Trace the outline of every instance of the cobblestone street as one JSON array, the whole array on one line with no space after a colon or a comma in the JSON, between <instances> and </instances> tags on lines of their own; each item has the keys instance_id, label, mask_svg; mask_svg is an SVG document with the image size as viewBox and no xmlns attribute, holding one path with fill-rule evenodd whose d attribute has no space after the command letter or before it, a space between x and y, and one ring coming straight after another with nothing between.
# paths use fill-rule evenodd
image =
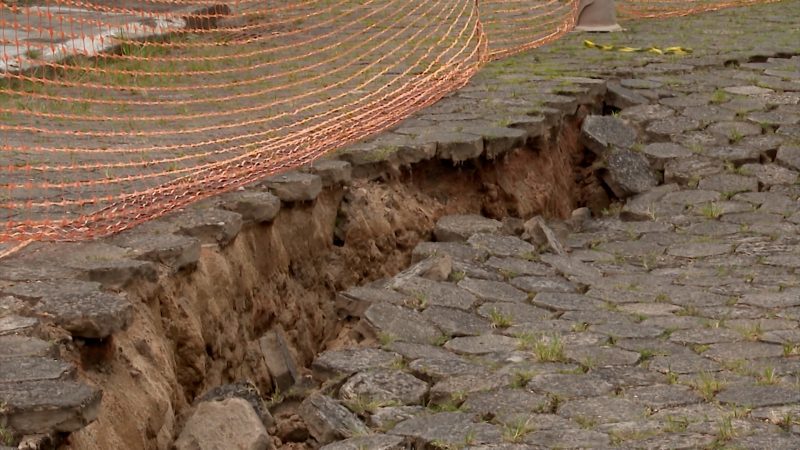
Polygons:
<instances>
[{"instance_id":1,"label":"cobblestone street","mask_svg":"<svg viewBox=\"0 0 800 450\"><path fill-rule=\"evenodd\" d=\"M124 385L147 391L148 356L117 362L125 355L147 355L151 347L125 335L152 317L159 328L167 301L139 302L149 291L130 288L192 273L204 256L222 264L211 251L246 245L242 225L266 227L281 214L298 214L332 190L436 158L454 166L478 159L496 161L550 139L570 120L580 124L579 142L593 158L592 172L603 184L596 197L564 218L492 219L473 213L438 217L432 234L412 250L412 265L396 275L341 291L332 307L360 342L320 353L311 364L314 385L297 410L308 439L328 450L425 448L510 450L548 448L703 448L800 449L800 40L800 0L779 3L664 20L624 22L625 32L616 34L570 34L551 45L488 65L464 88L386 132L296 172L276 176L243 191L227 194L106 240L86 243L38 244L0 263L0 417L22 434L73 432L73 449L104 436L97 422L82 428L104 414L126 415ZM118 356L104 356L123 366L94 373L85 349L79 358L56 349L55 341L70 349L75 342L113 342ZM691 54L679 56L603 51L584 47L584 38L603 44L692 48ZM153 446L172 443L173 421L140 431ZM165 395L168 414L195 401L186 389L187 401ZM99 379L120 383L101 399ZM203 355L226 354L208 344L191 350ZM261 417L259 440L276 430ZM285 370L289 388L299 379L297 367ZM268 360L272 385L284 383ZM296 342L318 331L303 329ZM219 369L217 383L230 374Z\"/></svg>"}]
</instances>

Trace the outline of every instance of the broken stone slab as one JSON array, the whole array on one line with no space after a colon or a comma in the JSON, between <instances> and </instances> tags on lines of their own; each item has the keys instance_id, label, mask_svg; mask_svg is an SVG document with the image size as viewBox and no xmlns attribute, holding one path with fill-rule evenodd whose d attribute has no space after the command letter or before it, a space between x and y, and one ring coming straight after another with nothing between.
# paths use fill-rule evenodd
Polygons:
<instances>
[{"instance_id":1,"label":"broken stone slab","mask_svg":"<svg viewBox=\"0 0 800 450\"><path fill-rule=\"evenodd\" d=\"M647 134L654 140L663 140L686 133L686 132L699 129L703 125L698 120L683 116L671 117L650 122L646 129Z\"/></svg>"},{"instance_id":2,"label":"broken stone slab","mask_svg":"<svg viewBox=\"0 0 800 450\"><path fill-rule=\"evenodd\" d=\"M352 349L334 350L326 351L318 356L312 364L312 368L315 378L319 380L323 380L343 375L350 375L355 373L373 369L388 368L398 363L402 360L401 356L396 353L378 349L366 348L350 348Z\"/></svg>"},{"instance_id":3,"label":"broken stone slab","mask_svg":"<svg viewBox=\"0 0 800 450\"><path fill-rule=\"evenodd\" d=\"M336 309L340 318L353 317L362 318L367 308L374 303L387 303L402 306L409 305L409 297L394 290L378 288L366 286L358 286L349 289L346 291L338 293L336 300Z\"/></svg>"},{"instance_id":4,"label":"broken stone slab","mask_svg":"<svg viewBox=\"0 0 800 450\"><path fill-rule=\"evenodd\" d=\"M625 87L617 83L612 82L607 84L607 94L604 101L610 106L621 109L628 108L634 106L648 104L650 100L641 94Z\"/></svg>"},{"instance_id":5,"label":"broken stone slab","mask_svg":"<svg viewBox=\"0 0 800 450\"><path fill-rule=\"evenodd\" d=\"M46 380L15 383L0 383L0 402L3 406L2 414L8 427L23 435L30 434L46 433L53 430L61 432L73 432L79 430L95 420L99 412L102 394L100 390L78 382Z\"/></svg>"},{"instance_id":6,"label":"broken stone slab","mask_svg":"<svg viewBox=\"0 0 800 450\"><path fill-rule=\"evenodd\" d=\"M466 277L459 282L458 286L468 291L477 296L481 299L487 301L516 302L523 302L527 300L528 294L504 282L474 279Z\"/></svg>"},{"instance_id":7,"label":"broken stone slab","mask_svg":"<svg viewBox=\"0 0 800 450\"><path fill-rule=\"evenodd\" d=\"M618 118L610 116L594 116L592 115L585 118L581 128L581 140L588 149L598 155L604 154L609 148L614 147L625 149L631 148L636 142L637 134L635 129L622 120Z\"/></svg>"},{"instance_id":8,"label":"broken stone slab","mask_svg":"<svg viewBox=\"0 0 800 450\"><path fill-rule=\"evenodd\" d=\"M495 322L495 327L500 328L522 324L538 324L550 318L552 314L549 311L523 303L495 302L489 302L483 304L477 311L480 316ZM497 323L498 318L501 318L505 323Z\"/></svg>"},{"instance_id":9,"label":"broken stone slab","mask_svg":"<svg viewBox=\"0 0 800 450\"><path fill-rule=\"evenodd\" d=\"M770 406L779 406L800 403L800 392L789 387L781 386L746 384L735 384L724 387L717 395L716 400L724 404L731 404L751 408L756 408Z\"/></svg>"},{"instance_id":10,"label":"broken stone slab","mask_svg":"<svg viewBox=\"0 0 800 450\"><path fill-rule=\"evenodd\" d=\"M403 446L404 437L381 434L376 435L360 436L332 443L321 447L320 450L403 450L407 447Z\"/></svg>"},{"instance_id":11,"label":"broken stone slab","mask_svg":"<svg viewBox=\"0 0 800 450\"><path fill-rule=\"evenodd\" d=\"M132 231L119 234L110 240L112 244L128 249L137 258L159 263L169 267L175 271L195 266L200 259L201 244L200 240L193 237L169 233L145 233Z\"/></svg>"},{"instance_id":12,"label":"broken stone slab","mask_svg":"<svg viewBox=\"0 0 800 450\"><path fill-rule=\"evenodd\" d=\"M469 132L481 135L485 144L483 144L486 158L491 159L495 159L512 150L523 147L528 137L528 133L522 129L494 126L481 126L479 127L470 127Z\"/></svg>"},{"instance_id":13,"label":"broken stone slab","mask_svg":"<svg viewBox=\"0 0 800 450\"><path fill-rule=\"evenodd\" d=\"M604 276L600 270L573 257L562 255L545 254L541 256L541 261L553 267L557 272L571 280L584 284L591 284Z\"/></svg>"},{"instance_id":14,"label":"broken stone slab","mask_svg":"<svg viewBox=\"0 0 800 450\"><path fill-rule=\"evenodd\" d=\"M526 388L535 392L559 397L563 399L569 399L600 396L609 394L614 391L614 385L598 375L591 373L586 374L564 373L554 373L552 374L542 374L533 376L527 384Z\"/></svg>"},{"instance_id":15,"label":"broken stone slab","mask_svg":"<svg viewBox=\"0 0 800 450\"><path fill-rule=\"evenodd\" d=\"M11 334L21 334L28 333L34 330L39 323L39 319L32 317L26 317L14 314L10 314L8 315L0 316L0 336ZM8 298L13 298L9 296Z\"/></svg>"},{"instance_id":16,"label":"broken stone slab","mask_svg":"<svg viewBox=\"0 0 800 450\"><path fill-rule=\"evenodd\" d=\"M247 401L262 421L265 427L269 427L274 424L274 420L269 411L262 400L261 395L257 387L248 381L241 381L215 387L204 394L195 401L195 405L201 402L220 401L232 398L238 398Z\"/></svg>"},{"instance_id":17,"label":"broken stone slab","mask_svg":"<svg viewBox=\"0 0 800 450\"><path fill-rule=\"evenodd\" d=\"M470 336L479 335L491 332L491 324L485 320L472 313L457 309L444 307L432 306L421 313L442 331L446 336Z\"/></svg>"},{"instance_id":18,"label":"broken stone slab","mask_svg":"<svg viewBox=\"0 0 800 450\"><path fill-rule=\"evenodd\" d=\"M438 158L452 161L456 163L476 158L482 154L484 150L484 142L482 137L475 134L452 131L432 131L421 136L421 139L428 141L436 141L436 154Z\"/></svg>"},{"instance_id":19,"label":"broken stone slab","mask_svg":"<svg viewBox=\"0 0 800 450\"><path fill-rule=\"evenodd\" d=\"M673 143L668 143L659 142L646 145L642 150L642 152L647 158L655 170L663 170L666 162L670 160L688 157L694 155L691 151L680 145Z\"/></svg>"},{"instance_id":20,"label":"broken stone slab","mask_svg":"<svg viewBox=\"0 0 800 450\"><path fill-rule=\"evenodd\" d=\"M537 246L551 251L559 255L565 255L566 251L559 237L554 230L550 228L541 216L536 216L525 222L523 226L523 230L522 238L532 243Z\"/></svg>"},{"instance_id":21,"label":"broken stone slab","mask_svg":"<svg viewBox=\"0 0 800 450\"><path fill-rule=\"evenodd\" d=\"M460 242L421 242L416 246L412 252L412 263L415 263L431 256L443 254L449 255L454 261L479 262L486 260L489 256L488 251L475 248Z\"/></svg>"},{"instance_id":22,"label":"broken stone slab","mask_svg":"<svg viewBox=\"0 0 800 450\"><path fill-rule=\"evenodd\" d=\"M422 403L429 390L428 384L412 375L402 371L391 369L376 369L358 373L346 381L339 391L340 398L345 401L363 401L381 404L382 406L398 404L403 405L418 405Z\"/></svg>"},{"instance_id":23,"label":"broken stone slab","mask_svg":"<svg viewBox=\"0 0 800 450\"><path fill-rule=\"evenodd\" d=\"M656 204L666 195L670 193L675 192L680 188L675 184L665 184L653 188L628 200L620 213L620 219L626 221L643 221L655 219Z\"/></svg>"},{"instance_id":24,"label":"broken stone slab","mask_svg":"<svg viewBox=\"0 0 800 450\"><path fill-rule=\"evenodd\" d=\"M448 280L453 270L453 261L451 256L443 254L441 255L435 255L418 262L395 276L395 281L407 279L415 277L419 277L439 282Z\"/></svg>"},{"instance_id":25,"label":"broken stone slab","mask_svg":"<svg viewBox=\"0 0 800 450\"><path fill-rule=\"evenodd\" d=\"M427 448L434 443L438 445L461 445L468 441L474 445L502 442L502 432L497 426L481 422L474 422L471 415L459 412L442 412L436 414L412 418L398 424L390 433L394 435L404 436L411 439L413 448Z\"/></svg>"},{"instance_id":26,"label":"broken stone slab","mask_svg":"<svg viewBox=\"0 0 800 450\"><path fill-rule=\"evenodd\" d=\"M100 283L75 281L20 283L3 289L6 293L35 302L31 308L34 313L48 318L77 337L95 339L105 338L116 332L126 329L133 320L133 307L124 294L115 294L99 291Z\"/></svg>"},{"instance_id":27,"label":"broken stone slab","mask_svg":"<svg viewBox=\"0 0 800 450\"><path fill-rule=\"evenodd\" d=\"M486 367L470 362L463 358L452 353L445 357L422 358L412 361L409 365L409 369L418 377L430 382L438 382L451 377L467 375L482 376L488 376L490 372Z\"/></svg>"},{"instance_id":28,"label":"broken stone slab","mask_svg":"<svg viewBox=\"0 0 800 450\"><path fill-rule=\"evenodd\" d=\"M204 244L213 244L226 245L232 241L238 234L242 227L242 218L241 214L221 209L213 208L192 208L171 218L180 233L197 238Z\"/></svg>"},{"instance_id":29,"label":"broken stone slab","mask_svg":"<svg viewBox=\"0 0 800 450\"><path fill-rule=\"evenodd\" d=\"M626 198L632 195L644 193L659 184L646 157L640 153L622 149L613 149L607 153L605 168L602 175L604 181L618 198Z\"/></svg>"},{"instance_id":30,"label":"broken stone slab","mask_svg":"<svg viewBox=\"0 0 800 450\"><path fill-rule=\"evenodd\" d=\"M31 356L12 356L10 357L0 357L0 383L8 383L27 382L47 380L66 380L74 378L76 368L71 364L58 360L47 357Z\"/></svg>"},{"instance_id":31,"label":"broken stone slab","mask_svg":"<svg viewBox=\"0 0 800 450\"><path fill-rule=\"evenodd\" d=\"M662 105L654 104L650 104L646 105L640 105L624 108L620 113L620 118L634 123L641 124L651 121L665 119L675 115L675 111L672 109Z\"/></svg>"},{"instance_id":32,"label":"broken stone slab","mask_svg":"<svg viewBox=\"0 0 800 450\"><path fill-rule=\"evenodd\" d=\"M686 185L690 183L697 183L701 178L720 173L724 170L724 165L722 161L715 159L702 156L687 157L689 158L672 159L665 164L664 171L664 183L676 183L682 185Z\"/></svg>"},{"instance_id":33,"label":"broken stone slab","mask_svg":"<svg viewBox=\"0 0 800 450\"><path fill-rule=\"evenodd\" d=\"M800 146L796 145L786 144L779 147L775 160L776 163L787 168L800 171Z\"/></svg>"},{"instance_id":34,"label":"broken stone slab","mask_svg":"<svg viewBox=\"0 0 800 450\"><path fill-rule=\"evenodd\" d=\"M55 343L47 342L38 338L26 336L12 335L0 336L0 361L6 357L47 357L52 358L57 356L57 348Z\"/></svg>"},{"instance_id":35,"label":"broken stone slab","mask_svg":"<svg viewBox=\"0 0 800 450\"><path fill-rule=\"evenodd\" d=\"M512 382L511 376L497 374L488 377L485 373L474 375L471 374L450 376L442 379L434 384L431 388L429 396L430 402L434 404L448 404L459 403L464 400L465 396L471 393L487 391L507 386Z\"/></svg>"},{"instance_id":36,"label":"broken stone slab","mask_svg":"<svg viewBox=\"0 0 800 450\"><path fill-rule=\"evenodd\" d=\"M474 234L479 233L495 233L502 229L502 222L477 215L450 215L442 217L438 220L434 228L434 235L437 241L442 242L465 241Z\"/></svg>"},{"instance_id":37,"label":"broken stone slab","mask_svg":"<svg viewBox=\"0 0 800 450\"><path fill-rule=\"evenodd\" d=\"M141 279L152 281L156 280L156 272L155 267L151 262L134 259L135 253L117 246L102 242L87 242L83 243L61 243L51 244L31 258L33 262L42 262L46 264L53 261L57 261L62 265L76 271L80 274L76 278L99 282L108 288L119 288L125 286L134 280Z\"/></svg>"},{"instance_id":38,"label":"broken stone slab","mask_svg":"<svg viewBox=\"0 0 800 450\"><path fill-rule=\"evenodd\" d=\"M314 394L302 401L298 412L306 424L311 435L321 444L326 444L337 440L349 438L360 435L367 435L369 431L365 424L346 408L331 398L320 394Z\"/></svg>"},{"instance_id":39,"label":"broken stone slab","mask_svg":"<svg viewBox=\"0 0 800 450\"><path fill-rule=\"evenodd\" d=\"M535 253L536 249L533 245L514 236L504 236L482 233L478 233L471 236L467 242L473 247L478 249L485 250L494 256L501 257L529 257Z\"/></svg>"},{"instance_id":40,"label":"broken stone slab","mask_svg":"<svg viewBox=\"0 0 800 450\"><path fill-rule=\"evenodd\" d=\"M414 310L393 305L383 304L373 304L366 311L364 315L365 320L361 321L360 326L364 327L375 337L384 336L391 339L420 344L435 344L442 335L441 331L432 324L418 312Z\"/></svg>"},{"instance_id":41,"label":"broken stone slab","mask_svg":"<svg viewBox=\"0 0 800 450\"><path fill-rule=\"evenodd\" d=\"M699 189L727 193L729 194L749 191L754 192L758 192L758 180L754 177L735 174L726 173L714 175L701 179L698 186Z\"/></svg>"},{"instance_id":42,"label":"broken stone slab","mask_svg":"<svg viewBox=\"0 0 800 450\"><path fill-rule=\"evenodd\" d=\"M284 392L296 384L299 378L299 374L297 364L287 341L285 332L281 326L278 325L266 333L259 340L259 346L269 373L277 389Z\"/></svg>"},{"instance_id":43,"label":"broken stone slab","mask_svg":"<svg viewBox=\"0 0 800 450\"><path fill-rule=\"evenodd\" d=\"M272 221L277 215L280 210L281 204L280 199L271 193L263 191L246 190L225 194L219 198L219 203L220 207L226 210L235 212L241 215L243 220L258 223L263 223Z\"/></svg>"},{"instance_id":44,"label":"broken stone slab","mask_svg":"<svg viewBox=\"0 0 800 450\"><path fill-rule=\"evenodd\" d=\"M308 172L320 176L323 187L349 183L352 179L352 165L347 161L332 159L321 159L312 163L308 168Z\"/></svg>"},{"instance_id":45,"label":"broken stone slab","mask_svg":"<svg viewBox=\"0 0 800 450\"><path fill-rule=\"evenodd\" d=\"M774 91L771 89L750 85L745 85L743 86L731 86L723 88L724 91L728 93L737 95L756 96L773 93Z\"/></svg>"},{"instance_id":46,"label":"broken stone slab","mask_svg":"<svg viewBox=\"0 0 800 450\"><path fill-rule=\"evenodd\" d=\"M447 342L444 347L449 350L459 354L472 355L478 355L490 353L507 353L516 350L519 344L517 339L501 335L487 334L489 335L458 337Z\"/></svg>"},{"instance_id":47,"label":"broken stone slab","mask_svg":"<svg viewBox=\"0 0 800 450\"><path fill-rule=\"evenodd\" d=\"M478 303L478 298L469 292L450 283L438 282L418 277L411 277L403 279L394 278L392 282L392 287L400 292L413 297L418 301L421 309L432 305L456 308L467 310L471 308Z\"/></svg>"},{"instance_id":48,"label":"broken stone slab","mask_svg":"<svg viewBox=\"0 0 800 450\"><path fill-rule=\"evenodd\" d=\"M264 184L268 189L282 201L287 203L296 202L306 202L316 200L322 189L322 180L320 176L312 174L292 171L282 174L273 176L267 179Z\"/></svg>"},{"instance_id":49,"label":"broken stone slab","mask_svg":"<svg viewBox=\"0 0 800 450\"><path fill-rule=\"evenodd\" d=\"M602 303L590 297L576 293L560 292L540 292L530 301L533 305L553 311L584 311L602 308Z\"/></svg>"},{"instance_id":50,"label":"broken stone slab","mask_svg":"<svg viewBox=\"0 0 800 450\"><path fill-rule=\"evenodd\" d=\"M565 293L573 293L578 291L578 286L570 281L558 276L552 277L524 276L515 278L510 281L512 285L526 292L533 293L548 293L552 292Z\"/></svg>"},{"instance_id":51,"label":"broken stone slab","mask_svg":"<svg viewBox=\"0 0 800 450\"><path fill-rule=\"evenodd\" d=\"M558 414L564 417L576 420L584 419L598 423L610 423L632 421L640 420L645 418L647 414L647 409L643 404L628 399L615 397L595 397L591 398L568 401L558 409Z\"/></svg>"},{"instance_id":52,"label":"broken stone slab","mask_svg":"<svg viewBox=\"0 0 800 450\"><path fill-rule=\"evenodd\" d=\"M234 448L248 450L264 450L273 448L268 434L261 420L248 402L239 398L230 398L225 400L214 402L202 402L188 419L180 435L173 445L176 450L206 450L226 448Z\"/></svg>"},{"instance_id":53,"label":"broken stone slab","mask_svg":"<svg viewBox=\"0 0 800 450\"><path fill-rule=\"evenodd\" d=\"M548 406L548 398L542 395L533 393L524 389L516 389L504 388L496 390L471 394L461 406L460 410L473 413L477 419L489 420L511 425L530 418L532 412L545 410Z\"/></svg>"},{"instance_id":54,"label":"broken stone slab","mask_svg":"<svg viewBox=\"0 0 800 450\"><path fill-rule=\"evenodd\" d=\"M555 270L551 267L541 263L519 258L500 258L492 256L486 261L485 265L501 272L508 279L512 279L519 276L531 275L536 276L549 276L556 275Z\"/></svg>"}]
</instances>

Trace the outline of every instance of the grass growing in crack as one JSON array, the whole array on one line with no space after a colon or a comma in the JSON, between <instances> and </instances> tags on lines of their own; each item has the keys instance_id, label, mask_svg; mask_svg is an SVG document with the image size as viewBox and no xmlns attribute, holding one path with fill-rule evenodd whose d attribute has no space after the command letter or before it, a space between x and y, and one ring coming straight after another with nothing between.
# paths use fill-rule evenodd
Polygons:
<instances>
[{"instance_id":1,"label":"grass growing in crack","mask_svg":"<svg viewBox=\"0 0 800 450\"><path fill-rule=\"evenodd\" d=\"M729 138L729 142L732 144L736 144L740 142L744 137L742 133L737 130L733 130L730 134Z\"/></svg>"},{"instance_id":2,"label":"grass growing in crack","mask_svg":"<svg viewBox=\"0 0 800 450\"><path fill-rule=\"evenodd\" d=\"M571 331L576 332L584 332L589 328L589 324L585 322L575 323L571 328Z\"/></svg>"},{"instance_id":3,"label":"grass growing in crack","mask_svg":"<svg viewBox=\"0 0 800 450\"><path fill-rule=\"evenodd\" d=\"M372 399L367 396L359 395L352 399L345 400L344 403L347 408L354 413L362 416L368 413L372 413L380 407L393 406L398 406L400 403L393 401L381 401L377 399Z\"/></svg>"},{"instance_id":4,"label":"grass growing in crack","mask_svg":"<svg viewBox=\"0 0 800 450\"><path fill-rule=\"evenodd\" d=\"M518 345L520 350L532 351L539 361L546 362L562 362L566 360L563 344L558 336L554 335L550 337L542 336L529 333L523 333L516 336L518 340Z\"/></svg>"},{"instance_id":5,"label":"grass growing in crack","mask_svg":"<svg viewBox=\"0 0 800 450\"><path fill-rule=\"evenodd\" d=\"M0 423L0 445L12 446L14 439L13 435L10 430L6 428Z\"/></svg>"},{"instance_id":6,"label":"grass growing in crack","mask_svg":"<svg viewBox=\"0 0 800 450\"><path fill-rule=\"evenodd\" d=\"M670 415L666 417L666 422L664 427L664 431L668 433L677 433L686 431L690 423L689 419L684 416L677 417Z\"/></svg>"},{"instance_id":7,"label":"grass growing in crack","mask_svg":"<svg viewBox=\"0 0 800 450\"><path fill-rule=\"evenodd\" d=\"M702 206L699 210L700 214L709 219L716 219L720 217L723 212L722 208L715 203L713 201Z\"/></svg>"},{"instance_id":8,"label":"grass growing in crack","mask_svg":"<svg viewBox=\"0 0 800 450\"><path fill-rule=\"evenodd\" d=\"M450 273L449 277L449 281L457 283L463 280L466 276L466 272L462 271L454 271Z\"/></svg>"},{"instance_id":9,"label":"grass growing in crack","mask_svg":"<svg viewBox=\"0 0 800 450\"><path fill-rule=\"evenodd\" d=\"M390 345L395 342L397 338L393 334L387 333L380 333L378 337L380 345L383 347Z\"/></svg>"},{"instance_id":10,"label":"grass growing in crack","mask_svg":"<svg viewBox=\"0 0 800 450\"><path fill-rule=\"evenodd\" d=\"M760 323L756 323L746 327L741 328L738 330L742 335L746 339L753 341L759 340L763 336L763 331L762 327Z\"/></svg>"},{"instance_id":11,"label":"grass growing in crack","mask_svg":"<svg viewBox=\"0 0 800 450\"><path fill-rule=\"evenodd\" d=\"M757 378L757 384L762 385L774 385L779 383L780 379L776 370L772 367L766 367L763 371Z\"/></svg>"},{"instance_id":12,"label":"grass growing in crack","mask_svg":"<svg viewBox=\"0 0 800 450\"><path fill-rule=\"evenodd\" d=\"M535 375L535 372L527 371L518 371L513 374L511 385L512 388L520 389L525 388L530 381Z\"/></svg>"},{"instance_id":13,"label":"grass growing in crack","mask_svg":"<svg viewBox=\"0 0 800 450\"><path fill-rule=\"evenodd\" d=\"M717 393L719 393L724 387L724 382L715 378L710 372L700 372L697 378L691 382L691 385L705 401L711 401Z\"/></svg>"},{"instance_id":14,"label":"grass growing in crack","mask_svg":"<svg viewBox=\"0 0 800 450\"><path fill-rule=\"evenodd\" d=\"M732 416L726 416L721 419L718 425L717 429L717 433L715 441L721 444L729 441L734 438L736 434L732 422Z\"/></svg>"},{"instance_id":15,"label":"grass growing in crack","mask_svg":"<svg viewBox=\"0 0 800 450\"><path fill-rule=\"evenodd\" d=\"M577 416L572 419L582 428L587 429L592 429L597 426L597 421L593 418L582 416Z\"/></svg>"},{"instance_id":16,"label":"grass growing in crack","mask_svg":"<svg viewBox=\"0 0 800 450\"><path fill-rule=\"evenodd\" d=\"M711 103L715 104L719 104L727 102L729 98L728 94L723 90L719 89L718 89L712 94L711 99Z\"/></svg>"},{"instance_id":17,"label":"grass growing in crack","mask_svg":"<svg viewBox=\"0 0 800 450\"><path fill-rule=\"evenodd\" d=\"M677 373L672 371L667 371L665 374L667 384L674 384L678 383L679 377Z\"/></svg>"},{"instance_id":18,"label":"grass growing in crack","mask_svg":"<svg viewBox=\"0 0 800 450\"><path fill-rule=\"evenodd\" d=\"M503 425L503 439L505 442L518 443L522 441L526 435L535 430L535 427L532 426L529 419L524 420L520 418L511 423Z\"/></svg>"},{"instance_id":19,"label":"grass growing in crack","mask_svg":"<svg viewBox=\"0 0 800 450\"><path fill-rule=\"evenodd\" d=\"M440 335L432 341L432 345L440 347L445 345L451 338L449 335L443 334L441 335Z\"/></svg>"},{"instance_id":20,"label":"grass growing in crack","mask_svg":"<svg viewBox=\"0 0 800 450\"><path fill-rule=\"evenodd\" d=\"M505 315L498 311L497 309L493 308L489 314L490 321L493 328L508 328L513 324L512 319L509 315Z\"/></svg>"},{"instance_id":21,"label":"grass growing in crack","mask_svg":"<svg viewBox=\"0 0 800 450\"><path fill-rule=\"evenodd\" d=\"M791 432L794 424L798 424L798 421L791 412L787 412L777 423L780 428L786 432Z\"/></svg>"},{"instance_id":22,"label":"grass growing in crack","mask_svg":"<svg viewBox=\"0 0 800 450\"><path fill-rule=\"evenodd\" d=\"M792 343L786 343L784 344L783 345L783 354L786 358L787 357L795 355L800 354L800 344Z\"/></svg>"}]
</instances>

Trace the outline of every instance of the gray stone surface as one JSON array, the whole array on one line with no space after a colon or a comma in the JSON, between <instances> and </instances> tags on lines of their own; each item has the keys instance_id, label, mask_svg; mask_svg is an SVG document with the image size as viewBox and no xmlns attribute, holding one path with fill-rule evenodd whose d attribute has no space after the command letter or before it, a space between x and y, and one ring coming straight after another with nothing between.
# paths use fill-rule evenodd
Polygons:
<instances>
[{"instance_id":1,"label":"gray stone surface","mask_svg":"<svg viewBox=\"0 0 800 450\"><path fill-rule=\"evenodd\" d=\"M479 233L494 233L499 231L502 227L502 223L496 220L476 215L452 215L450 216L445 216L438 220L434 229L434 235L437 241L443 242L456 241L465 241L474 234Z\"/></svg>"},{"instance_id":2,"label":"gray stone surface","mask_svg":"<svg viewBox=\"0 0 800 450\"><path fill-rule=\"evenodd\" d=\"M608 152L606 162L606 171L603 176L604 181L618 198L624 198L645 192L657 185L658 181L653 173L647 158L640 153L628 150L615 149Z\"/></svg>"},{"instance_id":3,"label":"gray stone surface","mask_svg":"<svg viewBox=\"0 0 800 450\"><path fill-rule=\"evenodd\" d=\"M372 435L368 436L360 436L332 443L321 447L321 450L360 450L364 449L377 450L401 450L405 448L402 444L404 439L400 436L382 435Z\"/></svg>"},{"instance_id":4,"label":"gray stone surface","mask_svg":"<svg viewBox=\"0 0 800 450\"><path fill-rule=\"evenodd\" d=\"M285 391L292 387L299 379L299 370L290 346L287 342L287 338L285 332L282 327L278 325L263 335L258 342L266 365L273 382L281 391Z\"/></svg>"},{"instance_id":5,"label":"gray stone surface","mask_svg":"<svg viewBox=\"0 0 800 450\"><path fill-rule=\"evenodd\" d=\"M320 176L312 174L297 172L287 172L280 175L274 176L267 180L265 183L269 190L283 202L302 202L315 200L322 190L322 180Z\"/></svg>"},{"instance_id":6,"label":"gray stone surface","mask_svg":"<svg viewBox=\"0 0 800 450\"><path fill-rule=\"evenodd\" d=\"M320 394L313 394L302 402L299 409L299 414L303 419L311 435L321 444L326 444L336 440L367 434L368 430L365 424L346 408L331 398Z\"/></svg>"},{"instance_id":7,"label":"gray stone surface","mask_svg":"<svg viewBox=\"0 0 800 450\"><path fill-rule=\"evenodd\" d=\"M239 213L245 221L260 223L272 221L277 215L281 207L280 199L276 196L268 192L252 191L242 191L225 195L220 200L220 206L224 209Z\"/></svg>"},{"instance_id":8,"label":"gray stone surface","mask_svg":"<svg viewBox=\"0 0 800 450\"><path fill-rule=\"evenodd\" d=\"M392 430L391 434L412 438L414 445L420 448L429 445L435 442L444 445L462 445L470 440L469 444L477 444L498 443L502 441L501 430L496 426L480 422L474 422L470 415L458 412L442 412L433 415L410 419L399 424Z\"/></svg>"},{"instance_id":9,"label":"gray stone surface","mask_svg":"<svg viewBox=\"0 0 800 450\"><path fill-rule=\"evenodd\" d=\"M349 378L340 389L339 394L343 401L355 400L388 404L414 405L421 404L428 391L428 384L421 380L407 373L398 370L382 369L370 370L372 371L361 372Z\"/></svg>"},{"instance_id":10,"label":"gray stone surface","mask_svg":"<svg viewBox=\"0 0 800 450\"><path fill-rule=\"evenodd\" d=\"M350 349L334 350L325 352L318 356L314 361L312 367L315 373L321 378L343 375L347 375L371 369L384 368L388 368L400 360L400 355L395 353L382 350L367 348L354 348Z\"/></svg>"},{"instance_id":11,"label":"gray stone surface","mask_svg":"<svg viewBox=\"0 0 800 450\"><path fill-rule=\"evenodd\" d=\"M233 448L251 450L265 450L269 448L273 448L266 430L260 419L248 402L237 397L216 402L204 402L199 404L197 408L187 421L180 435L174 444L175 450Z\"/></svg>"},{"instance_id":12,"label":"gray stone surface","mask_svg":"<svg viewBox=\"0 0 800 450\"><path fill-rule=\"evenodd\" d=\"M71 432L79 430L96 419L100 409L101 391L81 383L70 381L47 380L6 384L0 382L0 401L3 405L3 413L7 426L22 434L31 434L44 433L54 430L62 432Z\"/></svg>"},{"instance_id":13,"label":"gray stone surface","mask_svg":"<svg viewBox=\"0 0 800 450\"><path fill-rule=\"evenodd\" d=\"M207 244L216 243L223 245L230 243L238 234L242 227L242 218L241 214L221 209L211 208L192 208L174 217L174 221L180 233L197 238L203 243Z\"/></svg>"},{"instance_id":14,"label":"gray stone surface","mask_svg":"<svg viewBox=\"0 0 800 450\"><path fill-rule=\"evenodd\" d=\"M636 130L625 122L617 118L606 116L588 116L584 121L581 130L581 139L585 146L597 154L603 154L612 147L616 147L624 149L632 147L636 141Z\"/></svg>"},{"instance_id":15,"label":"gray stone surface","mask_svg":"<svg viewBox=\"0 0 800 450\"><path fill-rule=\"evenodd\" d=\"M125 295L101 292L97 283L74 281L68 282L44 282L16 284L1 290L17 297L34 301L33 311L39 314L45 316L77 337L90 338L104 338L129 326L133 318L133 308Z\"/></svg>"}]
</instances>

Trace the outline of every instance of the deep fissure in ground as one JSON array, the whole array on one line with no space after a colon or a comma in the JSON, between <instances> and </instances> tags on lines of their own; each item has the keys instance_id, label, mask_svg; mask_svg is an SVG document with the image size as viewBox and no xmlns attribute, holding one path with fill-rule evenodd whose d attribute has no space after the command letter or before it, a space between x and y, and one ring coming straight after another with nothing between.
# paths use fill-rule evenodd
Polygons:
<instances>
[{"instance_id":1,"label":"deep fissure in ground","mask_svg":"<svg viewBox=\"0 0 800 450\"><path fill-rule=\"evenodd\" d=\"M482 157L457 164L436 158L407 167L387 169L373 179L357 178L347 185L325 189L314 202L285 205L272 223L245 228L230 245L205 247L196 269L161 278L155 283L140 283L128 288L136 306L134 326L102 345L84 345L79 356L85 376L104 389L103 409L96 423L68 438L73 448L164 448L176 438L195 400L217 386L243 381L253 384L270 405L276 421L271 430L287 448L305 448L308 435L294 413L297 397L317 386L302 383L295 392L276 392L257 341L265 333L278 327L284 329L292 352L299 365L307 368L320 351L358 343L359 335L351 332L354 319L338 317L333 304L337 291L392 275L408 266L414 245L430 238L435 222L444 215L470 213L503 220L510 230L518 229L524 220L536 215L564 219L577 207L587 205L597 214L615 200L597 176L597 161L579 140L581 120L590 112L612 112L599 103L594 111L582 105L574 115L564 116L548 133L491 161Z\"/></svg>"}]
</instances>

